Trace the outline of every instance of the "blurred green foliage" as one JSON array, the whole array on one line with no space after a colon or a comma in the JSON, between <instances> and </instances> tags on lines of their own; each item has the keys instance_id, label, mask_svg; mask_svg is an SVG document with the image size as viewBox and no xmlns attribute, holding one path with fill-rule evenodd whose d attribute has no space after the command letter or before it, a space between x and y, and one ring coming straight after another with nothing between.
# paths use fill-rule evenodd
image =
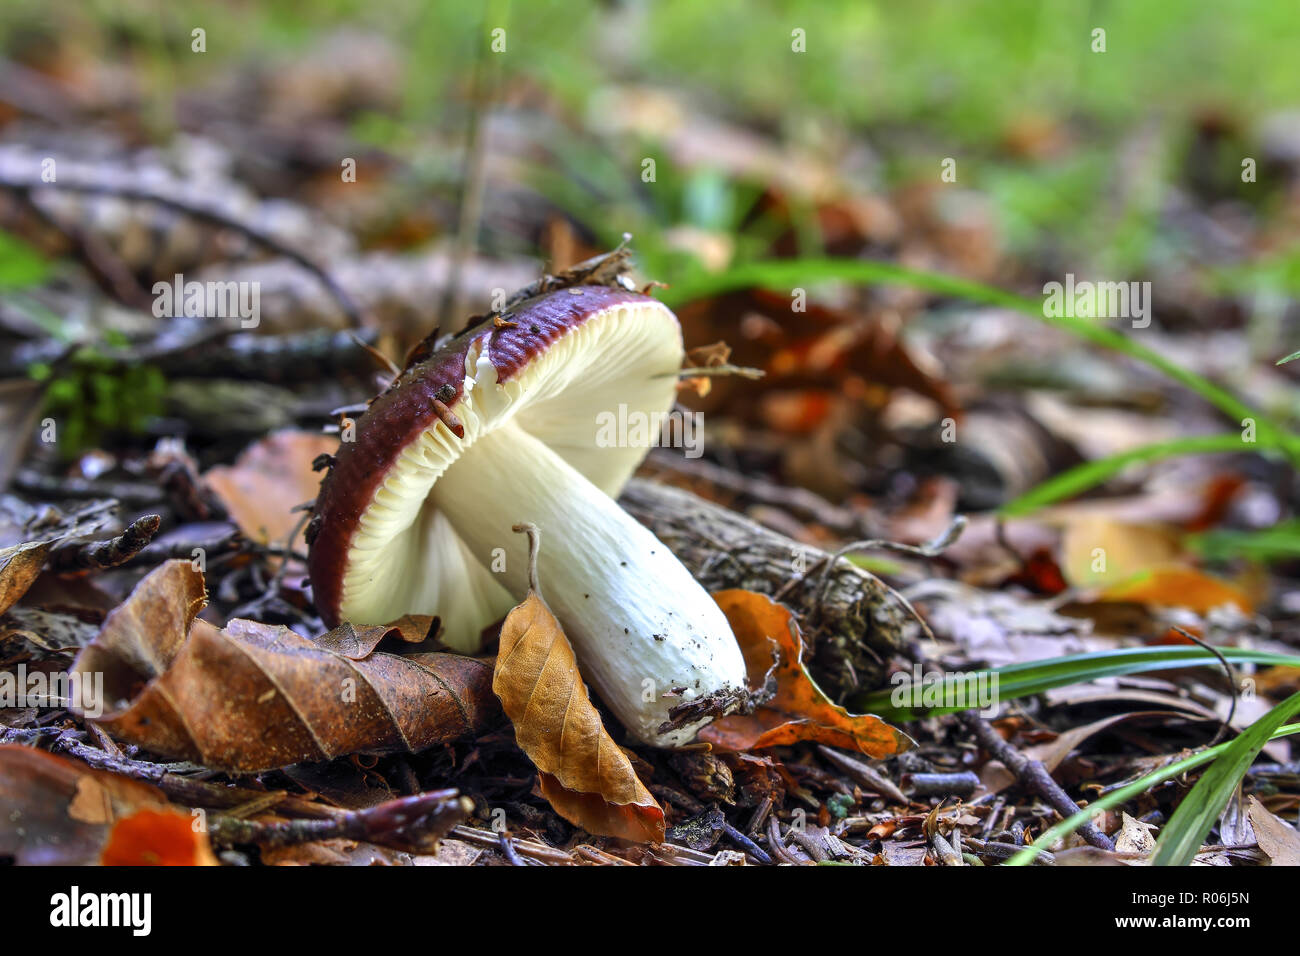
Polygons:
<instances>
[{"instance_id":1,"label":"blurred green foliage","mask_svg":"<svg viewBox=\"0 0 1300 956\"><path fill-rule=\"evenodd\" d=\"M38 285L49 276L51 269L49 261L34 248L22 240L0 229L0 292L15 290Z\"/></svg>"},{"instance_id":2,"label":"blurred green foliage","mask_svg":"<svg viewBox=\"0 0 1300 956\"><path fill-rule=\"evenodd\" d=\"M400 149L421 128L460 129L475 62L496 25L507 29L507 53L495 64L507 79L526 80L576 117L582 115L592 91L609 82L642 82L696 91L704 107L799 138L828 122L865 137L885 160L881 168L886 179L930 171L942 156L963 156L959 183L993 196L1012 252L1052 245L1101 269L1132 272L1162 254L1152 226L1160 185L1114 197L1120 159L1117 145L1147 125L1163 130L1176 162L1188 118L1205 109L1221 110L1243 122L1295 103L1295 51L1300 48L1300 21L1294 3L1265 0L1207 3L1190 0L910 0L906 4L857 0L649 0L490 2L478 5L422 0L276 0L258 3L223 0L93 0L77 4L32 0L7 0L0 12L0 40L7 52L52 34L72 34L87 56L129 61L153 80L143 92L155 101L146 113L159 123L175 125L173 90L230 70L302 51L334 27L356 26L388 34L404 50L404 96L398 116L366 115L356 125L362 139ZM1016 159L997 149L1011 125L1026 118L1068 123L1076 136L1067 153L1047 160ZM724 194L712 193L706 210L695 192L679 210L720 226L729 218ZM598 209L587 194L570 196L574 215L603 221L624 208L623 199ZM598 173L587 155L555 168L556 179ZM190 53L190 31L198 25L207 30L207 53ZM639 244L661 216L643 215L619 228L639 228ZM806 34L806 53L791 53L792 30ZM1095 29L1105 29L1106 52L1093 52Z\"/></svg>"},{"instance_id":3,"label":"blurred green foliage","mask_svg":"<svg viewBox=\"0 0 1300 956\"><path fill-rule=\"evenodd\" d=\"M47 365L37 365L28 370L32 378L48 382L45 394L43 414L58 422L57 447L62 458L71 459L90 448L102 446L105 438L115 433L140 433L162 412L166 381L159 369L148 365L123 365L89 345L78 349L56 370Z\"/></svg>"}]
</instances>

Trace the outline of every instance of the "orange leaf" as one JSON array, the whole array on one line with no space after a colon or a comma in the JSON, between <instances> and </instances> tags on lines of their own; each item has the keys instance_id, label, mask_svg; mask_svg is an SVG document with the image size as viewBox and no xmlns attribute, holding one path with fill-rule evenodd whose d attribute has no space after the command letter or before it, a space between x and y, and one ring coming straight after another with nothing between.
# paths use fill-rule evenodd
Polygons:
<instances>
[{"instance_id":1,"label":"orange leaf","mask_svg":"<svg viewBox=\"0 0 1300 956\"><path fill-rule=\"evenodd\" d=\"M560 815L589 832L641 842L661 842L664 838L664 812L636 776L630 761L605 730L578 671L574 652L558 621L534 589L522 603L512 610L503 623L492 686L514 726L518 744L541 772L541 792Z\"/></svg>"},{"instance_id":2,"label":"orange leaf","mask_svg":"<svg viewBox=\"0 0 1300 956\"><path fill-rule=\"evenodd\" d=\"M1202 615L1224 604L1234 605L1246 614L1252 611L1251 601L1238 589L1229 584L1195 569L1176 566L1156 567L1132 581L1107 588L1100 597L1105 601L1118 601L1188 608Z\"/></svg>"},{"instance_id":3,"label":"orange leaf","mask_svg":"<svg viewBox=\"0 0 1300 956\"><path fill-rule=\"evenodd\" d=\"M860 751L877 759L897 754L913 747L912 739L873 715L853 715L826 698L801 664L802 641L791 611L757 592L736 589L717 592L713 596L728 619L744 654L751 686L761 686L773 664L773 650L780 656L774 672L778 688L775 697L748 715L731 715L715 721L700 732L698 738L726 750L739 751L810 741Z\"/></svg>"},{"instance_id":4,"label":"orange leaf","mask_svg":"<svg viewBox=\"0 0 1300 956\"><path fill-rule=\"evenodd\" d=\"M113 827L107 844L101 854L101 864L107 866L218 866L204 832L195 830L191 816L176 811L143 809L117 822Z\"/></svg>"},{"instance_id":5,"label":"orange leaf","mask_svg":"<svg viewBox=\"0 0 1300 956\"><path fill-rule=\"evenodd\" d=\"M314 498L318 492L320 476L312 471L313 460L319 455L333 453L339 444L336 437L313 432L282 430L273 433L251 445L241 453L233 466L217 466L206 472L203 478L219 498L243 534L251 540L266 544L284 542L301 517L291 509Z\"/></svg>"}]
</instances>

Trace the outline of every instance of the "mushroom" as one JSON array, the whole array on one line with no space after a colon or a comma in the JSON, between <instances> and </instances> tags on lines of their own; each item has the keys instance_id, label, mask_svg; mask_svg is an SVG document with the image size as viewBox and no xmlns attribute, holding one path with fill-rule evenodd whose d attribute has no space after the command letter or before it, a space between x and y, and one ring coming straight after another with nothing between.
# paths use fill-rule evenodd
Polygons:
<instances>
[{"instance_id":1,"label":"mushroom","mask_svg":"<svg viewBox=\"0 0 1300 956\"><path fill-rule=\"evenodd\" d=\"M613 500L649 450L649 433L611 443L601 429L603 412L633 423L659 423L673 404L684 349L677 318L662 302L621 288L585 284L537 295L452 337L404 371L355 423L355 440L343 442L321 486L309 532L309 567L316 605L327 625L387 623L407 613L439 615L445 642L467 654L479 650L483 630L504 616L528 590L527 542L511 528L530 521L545 534L538 567L552 609L572 642L582 672L630 733L646 743L670 747L687 743L710 718L735 708L746 696L746 669L741 651L721 610L671 551Z\"/></svg>"}]
</instances>

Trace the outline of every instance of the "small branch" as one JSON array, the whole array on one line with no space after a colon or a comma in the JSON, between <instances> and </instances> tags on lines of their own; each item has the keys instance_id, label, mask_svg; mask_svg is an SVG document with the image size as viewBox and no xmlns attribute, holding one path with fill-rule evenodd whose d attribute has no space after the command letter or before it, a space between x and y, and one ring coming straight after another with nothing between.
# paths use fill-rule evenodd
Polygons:
<instances>
[{"instance_id":1,"label":"small branch","mask_svg":"<svg viewBox=\"0 0 1300 956\"><path fill-rule=\"evenodd\" d=\"M350 811L329 819L274 821L253 821L229 815L214 816L209 822L209 832L214 843L224 845L256 843L263 846L281 847L334 839L358 840L415 852L429 851L473 810L473 803L453 788L394 799L366 809Z\"/></svg>"},{"instance_id":2,"label":"small branch","mask_svg":"<svg viewBox=\"0 0 1300 956\"><path fill-rule=\"evenodd\" d=\"M866 764L852 758L824 745L819 745L818 749L822 756L861 786L868 790L879 794L897 803L905 806L910 803L909 799L895 784Z\"/></svg>"},{"instance_id":3,"label":"small branch","mask_svg":"<svg viewBox=\"0 0 1300 956\"><path fill-rule=\"evenodd\" d=\"M353 326L359 328L365 325L363 311L352 297L327 270L304 254L257 227L233 218L221 211L191 200L124 184L66 181L50 183L7 176L0 179L0 187L19 192L33 192L45 189L60 189L91 195L111 196L132 201L154 203L199 221L236 232L265 249L292 261L316 277L336 301Z\"/></svg>"},{"instance_id":4,"label":"small branch","mask_svg":"<svg viewBox=\"0 0 1300 956\"><path fill-rule=\"evenodd\" d=\"M516 839L512 839L513 846L518 855L546 863L562 865L571 865L575 863L573 856L566 851L531 841ZM498 834L489 831L470 827L462 824L453 828L450 833L451 837L485 849L501 850Z\"/></svg>"},{"instance_id":5,"label":"small branch","mask_svg":"<svg viewBox=\"0 0 1300 956\"><path fill-rule=\"evenodd\" d=\"M1189 640L1211 653L1218 659L1225 672L1232 692L1232 696L1228 713L1221 723L1214 737L1208 746L1212 747L1219 743L1227 733L1236 712L1238 700L1238 683L1234 669L1225 657L1218 649L1194 635L1181 626L1172 625L1172 629Z\"/></svg>"},{"instance_id":6,"label":"small branch","mask_svg":"<svg viewBox=\"0 0 1300 956\"><path fill-rule=\"evenodd\" d=\"M147 310L150 306L151 298L135 279L130 270L97 235L75 225L63 223L33 200L32 189L14 189L22 205L43 224L63 236L70 245L74 256L83 266L102 291L119 302L136 309Z\"/></svg>"},{"instance_id":7,"label":"small branch","mask_svg":"<svg viewBox=\"0 0 1300 956\"><path fill-rule=\"evenodd\" d=\"M752 380L762 379L766 374L765 370L756 368L726 364L724 365L697 367L688 367L680 369L675 373L666 373L654 377L661 378L675 375L680 378L707 377L719 377L732 376Z\"/></svg>"},{"instance_id":8,"label":"small branch","mask_svg":"<svg viewBox=\"0 0 1300 956\"><path fill-rule=\"evenodd\" d=\"M473 71L463 166L463 189L461 193L447 282L438 316L440 327L453 327L459 316L463 315L465 298L463 275L464 268L477 242L487 178L486 167L487 147L483 116L491 107L496 84L496 70L484 38L480 38Z\"/></svg>"},{"instance_id":9,"label":"small branch","mask_svg":"<svg viewBox=\"0 0 1300 956\"><path fill-rule=\"evenodd\" d=\"M163 490L156 485L135 482L93 481L81 478L46 475L28 467L20 470L14 475L13 484L18 491L40 496L46 500L75 499L114 499L127 507L156 505L166 499Z\"/></svg>"},{"instance_id":10,"label":"small branch","mask_svg":"<svg viewBox=\"0 0 1300 956\"><path fill-rule=\"evenodd\" d=\"M48 728L25 729L0 727L0 743L13 743L42 748L56 754L61 753L78 760L95 769L107 771L152 784L177 801L193 807L233 807L267 797L267 792L225 785L189 778L173 772L165 765L138 760L92 747L79 738L77 731L53 731ZM326 805L314 803L285 794L275 807L282 813L315 818L330 818L342 812Z\"/></svg>"},{"instance_id":11,"label":"small branch","mask_svg":"<svg viewBox=\"0 0 1300 956\"><path fill-rule=\"evenodd\" d=\"M972 732L983 749L1013 772L1023 787L1045 801L1065 820L1081 809L1053 779L1043 763L1027 757L1002 738L992 726L974 712L968 711L958 717L967 729ZM1076 831L1092 846L1107 851L1114 851L1114 843L1089 821Z\"/></svg>"},{"instance_id":12,"label":"small branch","mask_svg":"<svg viewBox=\"0 0 1300 956\"><path fill-rule=\"evenodd\" d=\"M527 535L529 544L529 557L528 572L530 588L537 597L544 602L542 597L538 572L538 560L540 549L540 529L533 523L521 523L513 526L512 530L517 533L523 533Z\"/></svg>"},{"instance_id":13,"label":"small branch","mask_svg":"<svg viewBox=\"0 0 1300 956\"><path fill-rule=\"evenodd\" d=\"M129 561L143 550L157 532L161 523L160 515L152 514L139 518L126 528L122 534L107 540L68 545L55 549L49 559L50 569L59 572L70 572L104 570L117 567Z\"/></svg>"}]
</instances>

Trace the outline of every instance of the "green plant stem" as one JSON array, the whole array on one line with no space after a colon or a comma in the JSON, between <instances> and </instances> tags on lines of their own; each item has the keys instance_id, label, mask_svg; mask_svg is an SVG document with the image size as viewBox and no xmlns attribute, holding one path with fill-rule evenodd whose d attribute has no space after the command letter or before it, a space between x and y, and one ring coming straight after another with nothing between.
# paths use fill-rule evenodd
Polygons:
<instances>
[{"instance_id":1,"label":"green plant stem","mask_svg":"<svg viewBox=\"0 0 1300 956\"><path fill-rule=\"evenodd\" d=\"M1153 866L1186 866L1192 863L1210 831L1263 746L1282 725L1300 711L1300 691L1273 708L1227 745L1180 804L1161 832L1152 861Z\"/></svg>"},{"instance_id":2,"label":"green plant stem","mask_svg":"<svg viewBox=\"0 0 1300 956\"><path fill-rule=\"evenodd\" d=\"M1246 443L1238 432L1214 435L1194 436L1140 446L1103 459L1084 463L1066 471L1036 486L1002 507L999 512L1005 517L1018 517L1031 513L1039 508L1076 495L1102 483L1132 464L1181 455L1253 451L1260 447L1259 443Z\"/></svg>"},{"instance_id":3,"label":"green plant stem","mask_svg":"<svg viewBox=\"0 0 1300 956\"><path fill-rule=\"evenodd\" d=\"M1102 651L1020 663L962 674L944 675L953 687L983 681L983 686L992 688L992 678L997 677L996 695L999 702L1033 695L1050 689L1107 677L1143 672L1203 666L1220 666L1216 657L1200 647L1169 646L1129 648L1111 651ZM891 699L895 693L909 691L904 688L884 688L856 697L851 704L858 713L871 713L890 721L912 720L958 712L971 708L970 702L927 707L894 704ZM1233 663L1252 663L1266 665L1300 667L1300 656L1237 648L1220 648L1223 657Z\"/></svg>"},{"instance_id":4,"label":"green plant stem","mask_svg":"<svg viewBox=\"0 0 1300 956\"><path fill-rule=\"evenodd\" d=\"M1236 741L1230 741L1178 760L1133 782L1115 790L1045 831L1041 836L1006 862L1004 866L1024 866L1032 863L1037 853L1073 832L1084 823L1089 821L1099 812L1116 807L1166 781L1213 760L1225 752ZM1292 724L1277 728L1268 739L1275 739L1300 733L1300 724Z\"/></svg>"}]
</instances>

